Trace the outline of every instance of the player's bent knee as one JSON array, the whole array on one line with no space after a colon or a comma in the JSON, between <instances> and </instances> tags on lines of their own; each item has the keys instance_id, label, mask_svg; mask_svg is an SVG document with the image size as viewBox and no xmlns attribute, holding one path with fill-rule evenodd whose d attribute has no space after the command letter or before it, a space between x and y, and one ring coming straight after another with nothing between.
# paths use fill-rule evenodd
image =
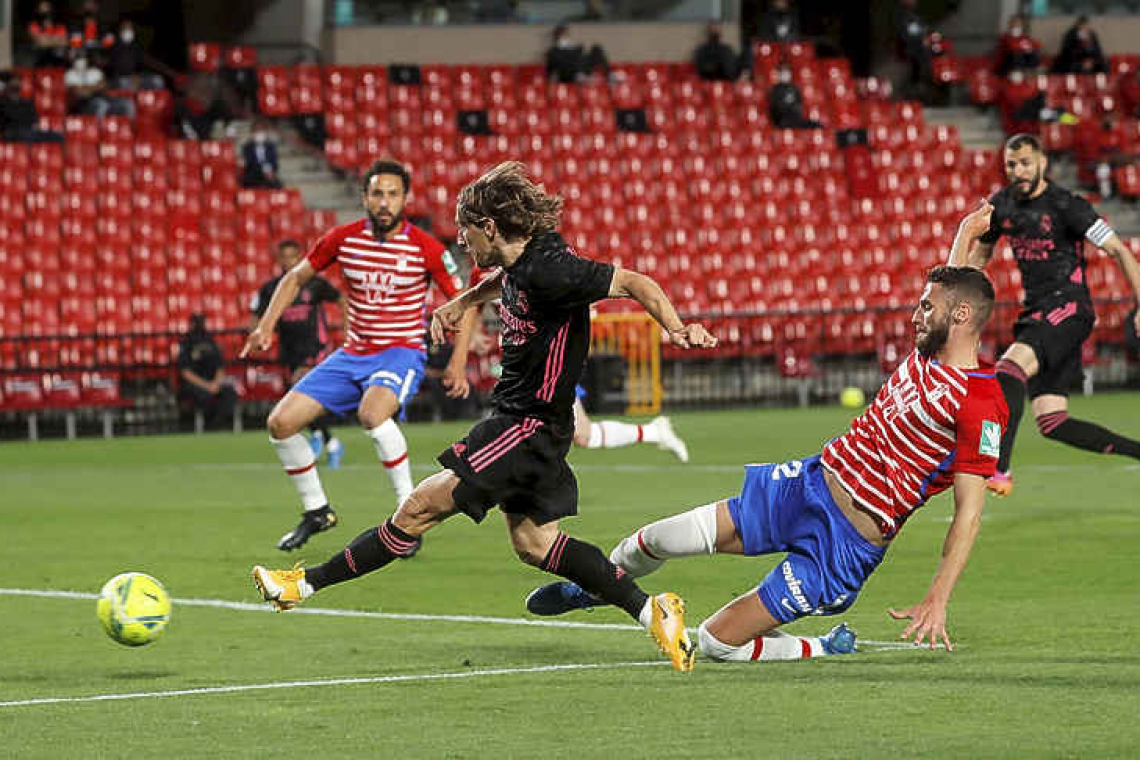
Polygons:
<instances>
[{"instance_id":1,"label":"player's bent knee","mask_svg":"<svg viewBox=\"0 0 1140 760\"><path fill-rule=\"evenodd\" d=\"M303 425L298 425L292 424L286 415L279 413L276 409L268 415L266 426L271 437L278 440L282 440L291 436L299 432Z\"/></svg>"}]
</instances>

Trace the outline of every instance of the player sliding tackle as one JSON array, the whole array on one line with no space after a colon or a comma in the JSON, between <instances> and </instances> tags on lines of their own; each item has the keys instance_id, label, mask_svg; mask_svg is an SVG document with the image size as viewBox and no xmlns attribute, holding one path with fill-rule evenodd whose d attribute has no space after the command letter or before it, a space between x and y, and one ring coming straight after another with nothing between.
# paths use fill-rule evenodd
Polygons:
<instances>
[{"instance_id":1,"label":"player sliding tackle","mask_svg":"<svg viewBox=\"0 0 1140 760\"><path fill-rule=\"evenodd\" d=\"M557 232L561 201L530 181L521 164L510 162L496 167L462 190L457 206L458 238L480 267L501 267L500 271L436 310L431 324L432 340L443 341L446 331L454 331L469 308L501 298L503 359L501 376L493 395L494 414L437 457L445 469L423 480L386 523L366 531L322 565L306 570L253 569L253 579L264 597L281 610L288 610L322 588L378 570L411 551L422 534L461 511L478 523L497 505L504 512L513 547L521 561L568 579L627 612L648 630L678 671L692 669L695 650L684 627L684 604L678 595L666 592L650 597L593 545L572 538L559 530L559 520L577 513L577 483L565 459L573 433L572 403L589 346L590 303L609 297L633 297L663 326L672 343L683 348L716 346L716 341L700 324L684 324L656 282L644 275L577 256Z\"/></svg>"},{"instance_id":2,"label":"player sliding tackle","mask_svg":"<svg viewBox=\"0 0 1140 760\"><path fill-rule=\"evenodd\" d=\"M724 661L787 660L853 652L856 633L841 624L822 637L802 638L781 632L780 627L807 615L836 615L849 607L907 519L932 496L953 486L955 512L932 584L923 601L890 615L910 620L901 637L951 647L946 627L946 606L975 540L985 500L985 479L993 473L1008 412L991 367L980 366L977 353L981 333L992 312L995 291L985 275L973 268L939 267L932 270L912 318L917 345L846 433L825 445L821 454L780 464L748 465L740 494L654 522L621 541L609 559L635 578L645 576L672 558L718 553L755 555L789 552L755 590L737 598L699 625L699 647L708 658ZM560 582L539 588L526 601L534 614L553 615L602 603L573 583ZM960 238L966 242L985 232L989 221L981 210L963 219Z\"/></svg>"}]
</instances>

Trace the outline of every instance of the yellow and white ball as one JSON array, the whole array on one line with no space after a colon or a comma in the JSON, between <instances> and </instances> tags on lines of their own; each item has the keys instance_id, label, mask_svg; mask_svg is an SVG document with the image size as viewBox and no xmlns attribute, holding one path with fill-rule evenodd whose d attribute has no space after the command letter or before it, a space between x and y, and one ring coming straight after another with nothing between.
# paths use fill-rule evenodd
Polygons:
<instances>
[{"instance_id":1,"label":"yellow and white ball","mask_svg":"<svg viewBox=\"0 0 1140 760\"><path fill-rule=\"evenodd\" d=\"M111 578L103 587L97 602L97 615L107 635L120 644L135 647L151 643L161 636L169 622L171 611L170 597L161 583L151 576L137 572L126 572Z\"/></svg>"}]
</instances>

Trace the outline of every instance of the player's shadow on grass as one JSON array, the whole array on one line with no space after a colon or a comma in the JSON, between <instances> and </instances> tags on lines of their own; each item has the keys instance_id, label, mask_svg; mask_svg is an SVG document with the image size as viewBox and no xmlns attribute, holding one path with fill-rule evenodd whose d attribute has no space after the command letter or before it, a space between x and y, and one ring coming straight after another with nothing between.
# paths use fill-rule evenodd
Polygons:
<instances>
[{"instance_id":1,"label":"player's shadow on grass","mask_svg":"<svg viewBox=\"0 0 1140 760\"><path fill-rule=\"evenodd\" d=\"M103 674L103 676L109 680L132 681L137 680L176 677L184 675L181 671L167 670L125 670Z\"/></svg>"}]
</instances>

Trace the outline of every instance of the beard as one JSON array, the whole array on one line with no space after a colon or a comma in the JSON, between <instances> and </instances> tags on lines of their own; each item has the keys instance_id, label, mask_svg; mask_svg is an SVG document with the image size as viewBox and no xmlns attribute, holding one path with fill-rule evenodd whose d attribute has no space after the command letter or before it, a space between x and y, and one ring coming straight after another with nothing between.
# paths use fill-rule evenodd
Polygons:
<instances>
[{"instance_id":1,"label":"beard","mask_svg":"<svg viewBox=\"0 0 1140 760\"><path fill-rule=\"evenodd\" d=\"M1042 174L1039 169L1036 174L1029 180L1029 187L1026 189L1022 189L1023 185L1020 183L1016 183L1015 186L1018 194L1022 200L1028 199L1038 188L1042 180Z\"/></svg>"},{"instance_id":2,"label":"beard","mask_svg":"<svg viewBox=\"0 0 1140 760\"><path fill-rule=\"evenodd\" d=\"M948 319L940 323L932 325L929 327L926 333L921 335L916 338L916 349L925 357L930 357L938 353L946 343L948 339L949 329L949 321Z\"/></svg>"},{"instance_id":3,"label":"beard","mask_svg":"<svg viewBox=\"0 0 1140 760\"><path fill-rule=\"evenodd\" d=\"M369 212L368 217L375 231L382 234L386 234L392 231L399 225L403 223L404 217L404 213L402 209L400 212L392 216L391 221L386 224L383 223L378 216Z\"/></svg>"}]
</instances>

